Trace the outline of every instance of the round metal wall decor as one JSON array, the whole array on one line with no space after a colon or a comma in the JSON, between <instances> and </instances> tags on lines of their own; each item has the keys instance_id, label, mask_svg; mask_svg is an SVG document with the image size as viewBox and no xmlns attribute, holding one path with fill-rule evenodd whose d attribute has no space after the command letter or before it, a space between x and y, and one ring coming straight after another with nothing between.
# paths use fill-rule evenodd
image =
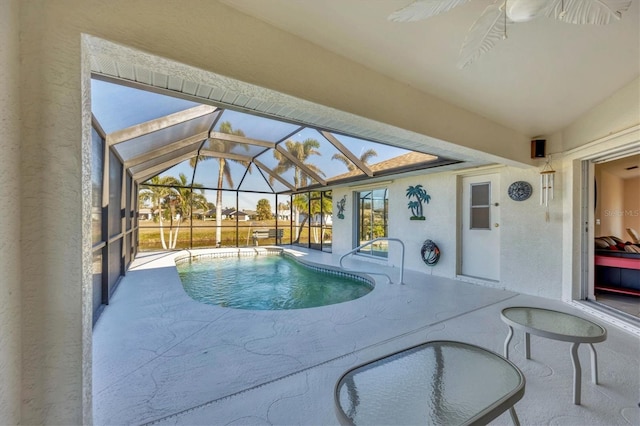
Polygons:
<instances>
[{"instance_id":1,"label":"round metal wall decor","mask_svg":"<svg viewBox=\"0 0 640 426\"><path fill-rule=\"evenodd\" d=\"M522 181L518 181L511 184L508 189L508 194L510 198L516 201L523 201L527 199L531 196L532 192L532 186L528 182Z\"/></svg>"}]
</instances>

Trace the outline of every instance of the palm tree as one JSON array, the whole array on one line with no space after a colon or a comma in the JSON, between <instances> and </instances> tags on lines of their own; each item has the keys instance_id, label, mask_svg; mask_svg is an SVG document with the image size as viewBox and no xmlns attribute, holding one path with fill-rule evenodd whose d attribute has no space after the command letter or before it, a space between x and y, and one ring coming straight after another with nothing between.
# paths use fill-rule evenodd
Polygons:
<instances>
[{"instance_id":1,"label":"palm tree","mask_svg":"<svg viewBox=\"0 0 640 426\"><path fill-rule=\"evenodd\" d=\"M172 213L172 220L169 235L169 247L174 250L176 246L181 223L188 218L192 217L193 208L199 208L206 209L207 203L202 184L194 183L189 187L187 187L187 176L180 172L178 183L181 186L175 188L177 194L176 199L172 206L174 210ZM177 225L172 237L171 229L173 225L173 216L177 217ZM200 188L198 193L193 192L193 188Z\"/></svg>"},{"instance_id":2,"label":"palm tree","mask_svg":"<svg viewBox=\"0 0 640 426\"><path fill-rule=\"evenodd\" d=\"M168 249L164 236L163 223L166 212L170 212L169 216L172 216L170 209L163 211L165 205L170 206L171 200L175 198L177 194L176 188L172 187L179 182L173 177L169 176L161 177L157 175L148 180L147 183L150 185L141 190L139 197L142 200L148 200L151 202L152 208L157 208L158 212L158 216L154 216L154 220L158 220L160 225L160 236L163 249Z\"/></svg>"},{"instance_id":3,"label":"palm tree","mask_svg":"<svg viewBox=\"0 0 640 426\"><path fill-rule=\"evenodd\" d=\"M308 169L317 174L324 176L324 173L316 165L305 162L312 155L322 155L318 150L320 144L316 139L309 138L301 142L289 140L285 141L285 147L290 154L297 159L300 164L304 164ZM307 175L304 171L288 158L277 150L273 150L274 158L278 160L278 163L274 169L273 172L279 175L283 174L291 169L294 169L294 185L296 189L305 186L311 181L311 177ZM296 201L300 197L296 196L293 201L292 212L295 221L296 233L295 242L299 242L298 215L298 208L301 208L304 201ZM273 183L273 177L270 177L270 182Z\"/></svg>"},{"instance_id":4,"label":"palm tree","mask_svg":"<svg viewBox=\"0 0 640 426\"><path fill-rule=\"evenodd\" d=\"M249 172L251 172L250 163L246 161L228 159L220 157L218 158L219 166L216 201L216 242L219 246L221 242L222 212L222 189L225 179L231 188L234 186L229 165L230 161L236 162L247 167ZM247 145L216 139L209 139L210 149L222 154L230 152L239 145L248 150ZM232 125L228 120L220 124L219 132L222 133L239 136L245 136L244 132L240 129L233 129ZM208 156L201 155L191 158L190 164L193 168L198 162L214 158Z\"/></svg>"},{"instance_id":5,"label":"palm tree","mask_svg":"<svg viewBox=\"0 0 640 426\"><path fill-rule=\"evenodd\" d=\"M348 170L352 171L356 169L356 167L344 154L340 153L336 153L332 156L332 160L338 160L344 163ZM377 156L377 152L373 149L369 149L363 153L359 158L362 163L367 164L369 160L373 157Z\"/></svg>"},{"instance_id":6,"label":"palm tree","mask_svg":"<svg viewBox=\"0 0 640 426\"><path fill-rule=\"evenodd\" d=\"M323 225L326 215L331 215L333 206L331 198L323 195L317 191L307 193L294 196L293 203L296 209L304 213L305 217L300 225L299 229L303 228L308 219L311 224L311 222L313 217L320 214L320 228L323 235L318 235L318 226L312 227L314 243L318 243L320 238L324 239L324 234L325 230Z\"/></svg>"}]
</instances>

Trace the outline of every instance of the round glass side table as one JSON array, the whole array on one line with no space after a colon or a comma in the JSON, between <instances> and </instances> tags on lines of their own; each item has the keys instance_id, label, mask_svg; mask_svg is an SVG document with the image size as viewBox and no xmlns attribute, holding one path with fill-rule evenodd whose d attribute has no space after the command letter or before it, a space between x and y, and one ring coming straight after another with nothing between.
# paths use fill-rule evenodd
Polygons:
<instances>
[{"instance_id":1,"label":"round glass side table","mask_svg":"<svg viewBox=\"0 0 640 426\"><path fill-rule=\"evenodd\" d=\"M581 398L581 368L578 353L578 348L581 343L589 344L591 352L591 364L592 380L595 385L598 381L597 364L597 355L593 344L606 340L607 333L605 328L593 322L575 315L547 309L521 306L502 309L501 318L510 328L504 344L504 356L509 359L509 344L513 336L514 328L525 333L524 347L526 359L530 359L530 334L559 341L572 342L570 353L573 365L573 394L574 404L579 405Z\"/></svg>"}]
</instances>

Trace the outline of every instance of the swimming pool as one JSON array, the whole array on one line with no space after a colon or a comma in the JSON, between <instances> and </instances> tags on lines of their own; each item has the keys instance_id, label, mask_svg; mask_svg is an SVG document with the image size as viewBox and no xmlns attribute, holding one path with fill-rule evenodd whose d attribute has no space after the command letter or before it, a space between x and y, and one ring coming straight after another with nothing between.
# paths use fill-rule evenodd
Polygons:
<instances>
[{"instance_id":1,"label":"swimming pool","mask_svg":"<svg viewBox=\"0 0 640 426\"><path fill-rule=\"evenodd\" d=\"M276 254L253 256L236 256L230 257L192 256L176 260L179 275L186 293L196 301L230 308L254 310L280 310L308 308L335 304L357 299L369 293L374 287L373 282L361 276L302 264L284 255Z\"/></svg>"}]
</instances>

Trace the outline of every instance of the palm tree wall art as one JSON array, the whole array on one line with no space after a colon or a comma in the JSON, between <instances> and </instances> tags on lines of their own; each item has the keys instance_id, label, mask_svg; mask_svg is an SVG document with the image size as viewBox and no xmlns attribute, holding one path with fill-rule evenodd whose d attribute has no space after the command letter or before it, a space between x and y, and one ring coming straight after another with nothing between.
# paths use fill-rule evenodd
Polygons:
<instances>
[{"instance_id":1,"label":"palm tree wall art","mask_svg":"<svg viewBox=\"0 0 640 426\"><path fill-rule=\"evenodd\" d=\"M406 195L409 199L415 198L415 201L409 201L408 206L412 213L410 220L425 220L423 212L423 202L429 203L431 197L427 193L421 184L414 186L410 186L407 188Z\"/></svg>"},{"instance_id":2,"label":"palm tree wall art","mask_svg":"<svg viewBox=\"0 0 640 426\"><path fill-rule=\"evenodd\" d=\"M342 197L342 199L337 202L338 212L337 216L338 216L339 219L344 219L344 213L346 206L346 195Z\"/></svg>"}]
</instances>

